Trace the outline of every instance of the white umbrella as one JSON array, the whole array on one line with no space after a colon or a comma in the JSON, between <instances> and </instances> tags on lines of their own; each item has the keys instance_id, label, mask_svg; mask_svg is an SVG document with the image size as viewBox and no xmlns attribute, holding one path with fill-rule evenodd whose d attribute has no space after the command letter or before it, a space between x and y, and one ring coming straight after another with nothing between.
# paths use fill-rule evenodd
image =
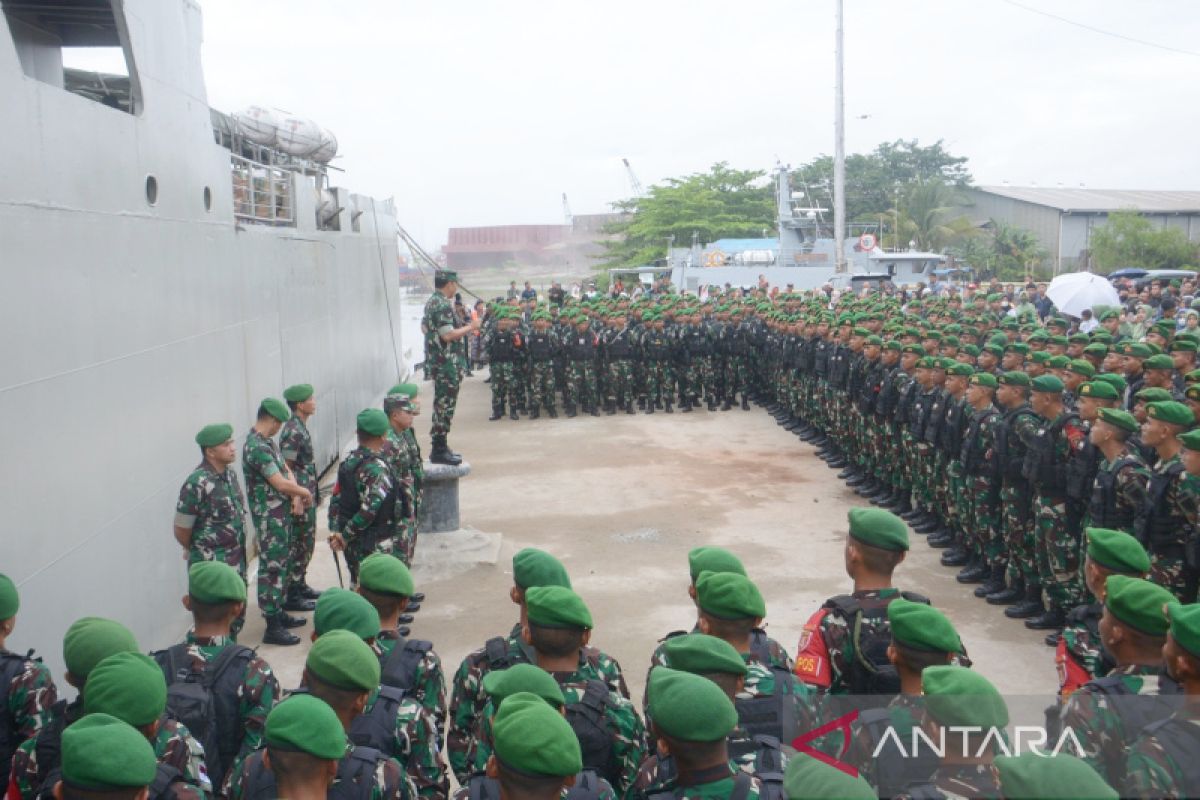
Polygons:
<instances>
[{"instance_id":1,"label":"white umbrella","mask_svg":"<svg viewBox=\"0 0 1200 800\"><path fill-rule=\"evenodd\" d=\"M1118 292L1105 277L1089 273L1082 272L1063 274L1053 279L1046 290L1046 295L1060 312L1075 317L1081 317L1082 311L1092 309L1097 306L1120 306L1120 298Z\"/></svg>"}]
</instances>

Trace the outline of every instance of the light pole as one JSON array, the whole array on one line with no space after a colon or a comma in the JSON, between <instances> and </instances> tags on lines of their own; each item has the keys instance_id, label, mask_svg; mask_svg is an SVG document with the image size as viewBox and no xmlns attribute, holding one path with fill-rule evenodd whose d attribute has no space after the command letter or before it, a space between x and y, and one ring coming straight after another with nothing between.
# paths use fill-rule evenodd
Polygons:
<instances>
[{"instance_id":1,"label":"light pole","mask_svg":"<svg viewBox=\"0 0 1200 800\"><path fill-rule=\"evenodd\" d=\"M834 177L835 273L842 273L846 272L845 247L845 166L844 113L843 54L843 0L836 0L835 67L835 144Z\"/></svg>"}]
</instances>

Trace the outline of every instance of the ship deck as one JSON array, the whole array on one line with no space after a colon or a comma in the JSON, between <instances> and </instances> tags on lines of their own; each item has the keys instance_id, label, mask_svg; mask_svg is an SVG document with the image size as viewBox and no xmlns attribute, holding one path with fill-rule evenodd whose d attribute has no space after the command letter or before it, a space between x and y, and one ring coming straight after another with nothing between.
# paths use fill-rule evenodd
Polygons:
<instances>
[{"instance_id":1,"label":"ship deck","mask_svg":"<svg viewBox=\"0 0 1200 800\"><path fill-rule=\"evenodd\" d=\"M596 621L591 642L620 661L635 700L640 704L650 655L662 635L694 624L694 609L688 596L687 550L706 543L728 547L739 555L767 601L767 631L794 653L803 625L826 597L850 590L842 559L848 507L864 505L806 445L779 427L763 410L589 417L489 422L490 396L485 369L464 381L450 442L469 461L473 472L460 483L462 525L476 535L421 536L414 578L427 599L412 628L412 636L433 640L449 679L463 656L490 637L508 633L518 614L509 600L512 554L527 545L546 549L561 558ZM897 586L927 594L954 622L975 665L1007 695L1052 695L1057 687L1053 651L1042 643L1043 633L1028 631L954 581L955 570L939 566L939 553L914 534L912 551L897 572ZM285 688L298 685L307 646L262 647L260 651L276 669ZM338 585L330 550L319 541L309 579L315 587ZM426 451L433 384L423 383L419 435ZM244 641L257 644L263 625L252 602ZM479 561L480 541L496 561ZM319 538L326 536L322 509Z\"/></svg>"}]
</instances>

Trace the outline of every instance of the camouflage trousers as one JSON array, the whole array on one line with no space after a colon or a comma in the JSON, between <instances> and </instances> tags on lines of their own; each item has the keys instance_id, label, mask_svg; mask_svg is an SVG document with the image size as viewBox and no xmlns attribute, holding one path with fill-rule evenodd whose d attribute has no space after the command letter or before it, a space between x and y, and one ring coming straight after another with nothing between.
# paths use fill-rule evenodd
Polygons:
<instances>
[{"instance_id":1,"label":"camouflage trousers","mask_svg":"<svg viewBox=\"0 0 1200 800\"><path fill-rule=\"evenodd\" d=\"M569 408L578 406L585 408L591 408L598 405L599 398L595 362L579 359L570 363L568 367L567 387L565 392L566 404Z\"/></svg>"},{"instance_id":2,"label":"camouflage trousers","mask_svg":"<svg viewBox=\"0 0 1200 800\"><path fill-rule=\"evenodd\" d=\"M359 567L362 561L370 555L377 553L400 555L396 546L398 537L394 535L384 535L374 540L369 536L357 536L348 540L343 554L349 571L352 584L356 585Z\"/></svg>"},{"instance_id":3,"label":"camouflage trousers","mask_svg":"<svg viewBox=\"0 0 1200 800\"><path fill-rule=\"evenodd\" d=\"M528 402L530 410L544 408L551 409L555 408L555 382L554 365L552 361L532 361L529 370L528 395Z\"/></svg>"},{"instance_id":4,"label":"camouflage trousers","mask_svg":"<svg viewBox=\"0 0 1200 800\"><path fill-rule=\"evenodd\" d=\"M684 363L675 364L674 371L677 377L678 391L680 400L689 399L697 399L703 395L703 387L700 377L700 370L698 358Z\"/></svg>"},{"instance_id":5,"label":"camouflage trousers","mask_svg":"<svg viewBox=\"0 0 1200 800\"><path fill-rule=\"evenodd\" d=\"M445 436L449 433L456 407L458 393L461 382L461 374L452 358L432 367L435 395L431 423L431 433L433 437Z\"/></svg>"},{"instance_id":6,"label":"camouflage trousers","mask_svg":"<svg viewBox=\"0 0 1200 800\"><path fill-rule=\"evenodd\" d=\"M725 386L726 396L732 403L733 395L739 392L745 393L749 388L750 378L747 360L745 356L740 354L733 354L728 357L726 365L726 375Z\"/></svg>"},{"instance_id":7,"label":"camouflage trousers","mask_svg":"<svg viewBox=\"0 0 1200 800\"><path fill-rule=\"evenodd\" d=\"M627 359L611 360L606 366L605 400L614 402L619 406L624 406L633 402L635 394L633 363Z\"/></svg>"},{"instance_id":8,"label":"camouflage trousers","mask_svg":"<svg viewBox=\"0 0 1200 800\"><path fill-rule=\"evenodd\" d=\"M1037 568L1033 521L1029 512L1030 503L1029 486L1018 483L1005 483L1001 490L1000 499L1002 511L1003 538L1008 557L1006 576L1007 585L1014 587L1023 585L1029 587L1040 585L1040 576Z\"/></svg>"},{"instance_id":9,"label":"camouflage trousers","mask_svg":"<svg viewBox=\"0 0 1200 800\"><path fill-rule=\"evenodd\" d=\"M967 541L972 555L993 569L1001 570L1006 567L1006 550L1000 528L1000 515L999 492L987 476L969 475L964 478L964 503L968 508Z\"/></svg>"},{"instance_id":10,"label":"camouflage trousers","mask_svg":"<svg viewBox=\"0 0 1200 800\"><path fill-rule=\"evenodd\" d=\"M515 410L519 404L518 399L519 384L517 378L517 366L511 362L502 362L492 361L490 365L492 404L493 410L502 410L507 400L510 410Z\"/></svg>"},{"instance_id":11,"label":"camouflage trousers","mask_svg":"<svg viewBox=\"0 0 1200 800\"><path fill-rule=\"evenodd\" d=\"M671 364L666 361L645 361L646 371L645 393L648 403L653 403L672 400L674 378Z\"/></svg>"},{"instance_id":12,"label":"camouflage trousers","mask_svg":"<svg viewBox=\"0 0 1200 800\"><path fill-rule=\"evenodd\" d=\"M1078 530L1073 530L1069 518L1066 498L1037 494L1034 501L1034 521L1037 550L1037 562L1040 579L1050 606L1065 612L1074 608L1079 602L1078 592L1079 552Z\"/></svg>"},{"instance_id":13,"label":"camouflage trousers","mask_svg":"<svg viewBox=\"0 0 1200 800\"><path fill-rule=\"evenodd\" d=\"M306 509L302 515L292 515L288 577L287 583L288 587L303 584L306 579L306 571L313 556L315 540L317 511L315 506Z\"/></svg>"},{"instance_id":14,"label":"camouflage trousers","mask_svg":"<svg viewBox=\"0 0 1200 800\"><path fill-rule=\"evenodd\" d=\"M407 565L411 565L413 554L415 550L418 528L418 524L416 516L397 519L395 525L395 535L392 545L392 553Z\"/></svg>"},{"instance_id":15,"label":"camouflage trousers","mask_svg":"<svg viewBox=\"0 0 1200 800\"><path fill-rule=\"evenodd\" d=\"M261 613L268 619L283 611L286 584L290 571L289 559L291 548L291 521L290 509L285 501L275 507L268 509L266 515L252 514L258 538L259 559L257 585L257 599Z\"/></svg>"},{"instance_id":16,"label":"camouflage trousers","mask_svg":"<svg viewBox=\"0 0 1200 800\"><path fill-rule=\"evenodd\" d=\"M1152 552L1150 556L1151 565L1148 579L1172 592L1181 603L1187 604L1196 602L1198 581L1200 574L1188 568L1181 555Z\"/></svg>"}]
</instances>

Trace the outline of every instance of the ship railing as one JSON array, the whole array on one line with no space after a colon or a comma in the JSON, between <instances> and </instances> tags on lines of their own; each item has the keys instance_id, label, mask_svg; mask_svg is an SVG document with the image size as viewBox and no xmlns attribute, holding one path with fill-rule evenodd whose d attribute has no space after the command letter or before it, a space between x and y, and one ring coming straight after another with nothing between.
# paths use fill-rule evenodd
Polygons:
<instances>
[{"instance_id":1,"label":"ship railing","mask_svg":"<svg viewBox=\"0 0 1200 800\"><path fill-rule=\"evenodd\" d=\"M286 168L262 163L231 153L234 211L237 220L258 224L285 226L295 226L294 189L294 173Z\"/></svg>"}]
</instances>

